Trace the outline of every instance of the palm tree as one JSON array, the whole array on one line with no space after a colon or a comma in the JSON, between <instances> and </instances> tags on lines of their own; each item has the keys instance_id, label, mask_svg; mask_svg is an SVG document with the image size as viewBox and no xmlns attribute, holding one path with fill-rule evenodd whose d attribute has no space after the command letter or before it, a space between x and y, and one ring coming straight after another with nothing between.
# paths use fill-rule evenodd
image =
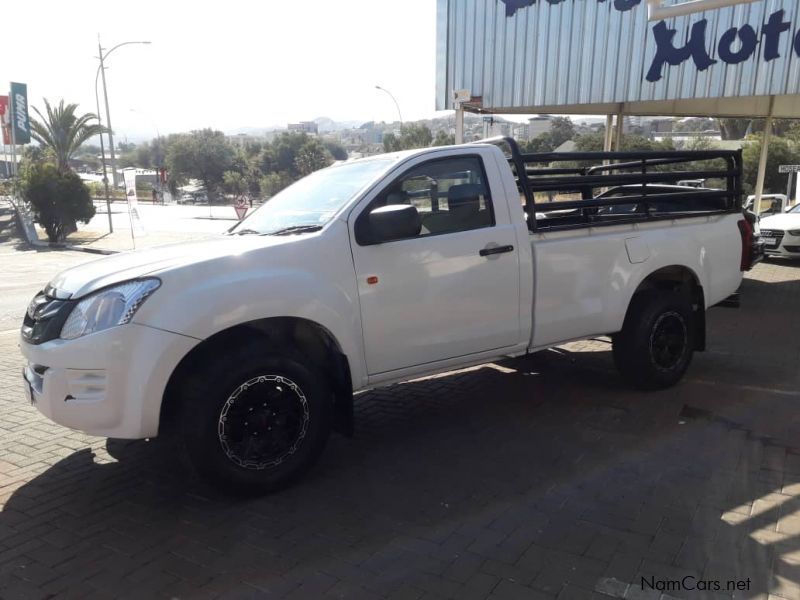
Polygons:
<instances>
[{"instance_id":1,"label":"palm tree","mask_svg":"<svg viewBox=\"0 0 800 600\"><path fill-rule=\"evenodd\" d=\"M37 108L33 108L40 120L31 119L31 131L33 138L43 146L50 149L54 153L57 167L59 171L66 172L70 170L69 161L79 148L90 139L107 131L107 129L98 123L91 123L92 120L97 120L97 115L90 113L76 116L77 104L69 104L65 105L63 99L55 109L45 98L46 116L41 113Z\"/></svg>"}]
</instances>

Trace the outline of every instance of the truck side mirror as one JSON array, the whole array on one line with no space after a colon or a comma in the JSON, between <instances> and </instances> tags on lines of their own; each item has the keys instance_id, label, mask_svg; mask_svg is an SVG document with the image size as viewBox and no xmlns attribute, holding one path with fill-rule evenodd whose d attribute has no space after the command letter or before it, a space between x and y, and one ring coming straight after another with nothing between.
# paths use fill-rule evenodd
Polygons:
<instances>
[{"instance_id":1,"label":"truck side mirror","mask_svg":"<svg viewBox=\"0 0 800 600\"><path fill-rule=\"evenodd\" d=\"M372 243L379 243L415 237L421 232L421 218L416 208L412 205L399 204L385 206L373 209L369 214L369 238Z\"/></svg>"}]
</instances>

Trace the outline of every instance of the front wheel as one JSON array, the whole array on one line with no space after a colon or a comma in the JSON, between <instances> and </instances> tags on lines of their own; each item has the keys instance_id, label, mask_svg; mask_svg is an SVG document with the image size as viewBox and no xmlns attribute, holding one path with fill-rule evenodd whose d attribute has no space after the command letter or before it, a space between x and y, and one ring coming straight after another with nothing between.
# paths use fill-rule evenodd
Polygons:
<instances>
[{"instance_id":1,"label":"front wheel","mask_svg":"<svg viewBox=\"0 0 800 600\"><path fill-rule=\"evenodd\" d=\"M650 390L661 389L673 386L683 377L691 362L695 346L694 313L688 296L679 292L663 291L653 291L636 294L626 316L622 331L613 337L613 354L615 363L622 376L635 387Z\"/></svg>"},{"instance_id":2,"label":"front wheel","mask_svg":"<svg viewBox=\"0 0 800 600\"><path fill-rule=\"evenodd\" d=\"M262 345L243 347L206 366L201 373L196 373L187 384L181 419L182 437L191 462L199 474L223 491L250 494L274 491L297 479L312 466L324 448L331 430L332 394L324 375L306 365L303 359L290 353L264 355Z\"/></svg>"}]
</instances>

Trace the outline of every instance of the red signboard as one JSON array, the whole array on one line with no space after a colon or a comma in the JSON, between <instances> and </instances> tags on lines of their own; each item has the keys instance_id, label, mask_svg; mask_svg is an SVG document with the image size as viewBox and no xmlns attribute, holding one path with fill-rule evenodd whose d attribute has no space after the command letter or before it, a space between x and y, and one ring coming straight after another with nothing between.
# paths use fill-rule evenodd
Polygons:
<instances>
[{"instance_id":1,"label":"red signboard","mask_svg":"<svg viewBox=\"0 0 800 600\"><path fill-rule=\"evenodd\" d=\"M10 114L8 108L9 101L8 96L0 96L0 124L2 128L3 145L7 145L11 144L9 125L10 121Z\"/></svg>"}]
</instances>

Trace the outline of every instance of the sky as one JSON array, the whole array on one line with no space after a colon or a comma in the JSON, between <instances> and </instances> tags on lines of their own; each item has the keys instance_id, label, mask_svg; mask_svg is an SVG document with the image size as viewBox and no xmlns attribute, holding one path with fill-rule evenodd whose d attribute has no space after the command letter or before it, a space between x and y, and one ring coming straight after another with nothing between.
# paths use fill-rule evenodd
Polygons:
<instances>
[{"instance_id":1,"label":"sky","mask_svg":"<svg viewBox=\"0 0 800 600\"><path fill-rule=\"evenodd\" d=\"M324 116L340 121L396 121L397 109L388 94L375 89L375 84L387 88L397 99L405 121L435 116L436 0L287 0L161 1L141 0L135 3L87 0L59 1L41 0L26 4L25 18L7 24L0 33L5 58L0 64L0 80L28 83L29 104L42 109L42 98L79 104L81 112L96 112L94 83L98 65L98 33L106 50L124 41L150 41L151 45L126 45L108 55L106 71L111 118L116 138L139 138L206 127L229 131L244 127L269 127Z\"/></svg>"}]
</instances>

